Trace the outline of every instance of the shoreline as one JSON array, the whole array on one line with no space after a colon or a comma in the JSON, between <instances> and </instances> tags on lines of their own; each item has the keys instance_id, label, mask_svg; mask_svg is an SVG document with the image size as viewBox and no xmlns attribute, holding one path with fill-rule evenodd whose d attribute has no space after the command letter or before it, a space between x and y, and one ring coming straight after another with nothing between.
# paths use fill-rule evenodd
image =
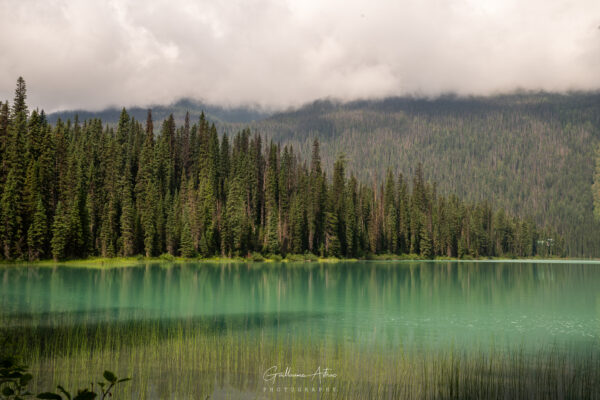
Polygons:
<instances>
[{"instance_id":1,"label":"shoreline","mask_svg":"<svg viewBox=\"0 0 600 400\"><path fill-rule=\"evenodd\" d=\"M271 264L316 263L326 264L360 262L425 262L488 263L492 262L501 263L571 263L600 264L600 259L550 258L533 257L529 258L501 258L491 257L462 259L456 258L440 257L432 259L425 259L420 256L407 254L400 256L383 255L366 258L343 258L296 255L289 255L285 258L278 256L273 257L266 256L259 259L251 257L246 258L240 257L226 257L194 258L174 257L166 255L148 258L139 256L129 257L93 257L81 259L60 260L14 261L0 261L0 266L10 267L29 266L47 266L51 267L58 266L83 266L91 268L95 267L99 268L106 267L130 267L148 263L159 264L176 264L189 263L212 264Z\"/></svg>"}]
</instances>

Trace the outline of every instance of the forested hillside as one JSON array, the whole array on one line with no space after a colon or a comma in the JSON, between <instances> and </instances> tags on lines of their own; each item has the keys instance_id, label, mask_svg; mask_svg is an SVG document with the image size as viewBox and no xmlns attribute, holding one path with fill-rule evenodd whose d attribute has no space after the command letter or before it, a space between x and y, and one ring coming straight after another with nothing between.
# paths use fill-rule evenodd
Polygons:
<instances>
[{"instance_id":1,"label":"forested hillside","mask_svg":"<svg viewBox=\"0 0 600 400\"><path fill-rule=\"evenodd\" d=\"M589 93L557 94L537 93L478 98L459 98L448 96L433 100L396 98L379 101L363 101L344 104L326 101L319 101L298 110L279 114L250 126L276 141L290 145L305 159L310 153L312 139L320 139L325 171L331 171L338 154L345 154L349 169L362 181L383 182L387 168L409 176L414 173L419 163L423 164L425 178L437 181L440 193L456 193L459 197L473 201L489 200L495 205L518 215L533 215L537 224L555 226L565 238L569 256L600 256L600 226L593 216L592 186L594 166L594 152L600 133L600 94Z\"/></svg>"},{"instance_id":2,"label":"forested hillside","mask_svg":"<svg viewBox=\"0 0 600 400\"><path fill-rule=\"evenodd\" d=\"M411 177L420 161L423 165L425 178L437 182L439 191L445 194L453 193L469 201L487 200L513 214L534 217L537 224L557 227L565 239L567 253L571 256L600 256L600 225L593 216L592 186L594 166L594 150L600 137L600 93L551 94L545 93L527 93L483 98L460 98L448 96L433 100L404 98L392 98L380 101L360 101L349 103L318 101L297 110L275 114L268 119L264 113L241 108L232 114L222 113L215 107L209 109L210 115L216 114L217 132L236 132L247 127L283 145L289 144L302 160L309 160L314 139L320 139L324 170L331 174L337 156L344 153L348 170L353 172L360 181L382 182L388 168ZM160 121L173 113L176 121L183 122L187 108L194 115L200 115L199 103L185 101L168 107L160 107L154 117ZM80 120L90 117L105 117L104 121L116 126L120 111L115 109L96 113L79 112ZM139 120L143 120L146 110L137 108L129 113ZM73 118L74 112L60 115ZM53 114L50 119L57 119L59 114Z\"/></svg>"},{"instance_id":3,"label":"forested hillside","mask_svg":"<svg viewBox=\"0 0 600 400\"><path fill-rule=\"evenodd\" d=\"M330 179L322 169L319 142L313 140L310 157L299 157L290 146L263 142L261 136L244 129L231 137L218 135L217 128L202 115L196 123L187 119L178 127L172 114L155 129L150 110L143 125L123 109L116 127L106 125L99 119L50 123L43 112L27 110L25 82L19 78L13 104L3 103L0 109L0 229L1 251L3 259L77 258L91 255L112 256L156 256L165 253L187 257L221 255L248 256L255 252L285 255L311 253L325 256L356 257L385 253L451 257L563 255L563 243L557 235L527 219L516 218L486 201L464 202L454 195L440 195L436 185L425 181L422 168L418 163L410 177L389 169L384 179L355 178L347 173L347 161L343 156L336 159Z\"/></svg>"},{"instance_id":4,"label":"forested hillside","mask_svg":"<svg viewBox=\"0 0 600 400\"><path fill-rule=\"evenodd\" d=\"M187 113L189 113L192 119L197 120L202 112L206 117L216 123L225 122L245 124L254 121L262 120L270 115L268 113L257 108L241 107L224 107L208 104L190 99L182 99L170 105L155 105L151 107L155 119L161 121L172 114L177 124L183 124ZM112 107L98 111L80 110L70 110L60 111L49 114L47 118L49 123L54 124L60 119L63 121L71 120L72 122L77 116L80 121L96 118L101 119L103 123L115 126L119 121L121 108ZM133 118L144 121L148 108L136 107L132 107L128 109L128 114Z\"/></svg>"}]
</instances>

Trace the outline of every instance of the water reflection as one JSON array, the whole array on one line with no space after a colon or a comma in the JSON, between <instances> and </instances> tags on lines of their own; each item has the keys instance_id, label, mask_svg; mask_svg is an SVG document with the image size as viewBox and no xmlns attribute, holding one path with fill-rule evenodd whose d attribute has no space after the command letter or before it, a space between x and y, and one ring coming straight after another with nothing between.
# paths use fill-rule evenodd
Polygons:
<instances>
[{"instance_id":1,"label":"water reflection","mask_svg":"<svg viewBox=\"0 0 600 400\"><path fill-rule=\"evenodd\" d=\"M205 326L227 330L236 329L250 335L285 335L308 341L330 341L411 348L446 346L480 346L516 344L530 346L558 344L587 346L598 339L600 266L574 263L511 263L355 262L331 264L151 264L128 268L102 269L63 267L3 267L0 271L0 304L4 320L13 325L34 324L50 327L63 324L144 321L194 321Z\"/></svg>"}]
</instances>

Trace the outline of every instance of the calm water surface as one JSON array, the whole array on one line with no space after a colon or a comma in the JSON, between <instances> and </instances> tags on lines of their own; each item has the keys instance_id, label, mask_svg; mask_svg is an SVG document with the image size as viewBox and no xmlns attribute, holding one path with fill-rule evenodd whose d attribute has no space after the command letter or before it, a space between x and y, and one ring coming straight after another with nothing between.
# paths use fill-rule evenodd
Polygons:
<instances>
[{"instance_id":1,"label":"calm water surface","mask_svg":"<svg viewBox=\"0 0 600 400\"><path fill-rule=\"evenodd\" d=\"M354 262L327 264L152 264L124 268L102 269L67 267L0 267L0 311L12 325L94 322L106 323L136 319L163 320L199 319L210 325L239 329L241 334L284 335L298 340L347 342L360 345L400 346L404 348L477 347L524 345L529 348L553 345L582 348L596 347L600 333L600 265L577 263L482 262L478 263L438 262Z\"/></svg>"}]
</instances>

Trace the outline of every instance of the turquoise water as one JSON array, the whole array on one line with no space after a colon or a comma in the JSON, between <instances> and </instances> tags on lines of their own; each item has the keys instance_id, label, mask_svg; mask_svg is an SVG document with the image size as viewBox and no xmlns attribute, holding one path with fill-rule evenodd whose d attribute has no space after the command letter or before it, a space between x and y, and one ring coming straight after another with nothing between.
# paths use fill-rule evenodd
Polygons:
<instances>
[{"instance_id":1,"label":"turquoise water","mask_svg":"<svg viewBox=\"0 0 600 400\"><path fill-rule=\"evenodd\" d=\"M72 266L42 267L1 267L0 272L0 303L2 315L10 325L58 325L61 321L105 323L134 320L175 320L198 319L207 325L236 329L243 335L255 334L292 337L298 340L345 342L361 345L401 346L406 349L449 347L503 347L517 345L526 347L555 346L584 349L597 344L600 332L600 265L583 263L471 262L342 262L333 264L303 263L293 264L153 264L111 269L76 268Z\"/></svg>"}]
</instances>

